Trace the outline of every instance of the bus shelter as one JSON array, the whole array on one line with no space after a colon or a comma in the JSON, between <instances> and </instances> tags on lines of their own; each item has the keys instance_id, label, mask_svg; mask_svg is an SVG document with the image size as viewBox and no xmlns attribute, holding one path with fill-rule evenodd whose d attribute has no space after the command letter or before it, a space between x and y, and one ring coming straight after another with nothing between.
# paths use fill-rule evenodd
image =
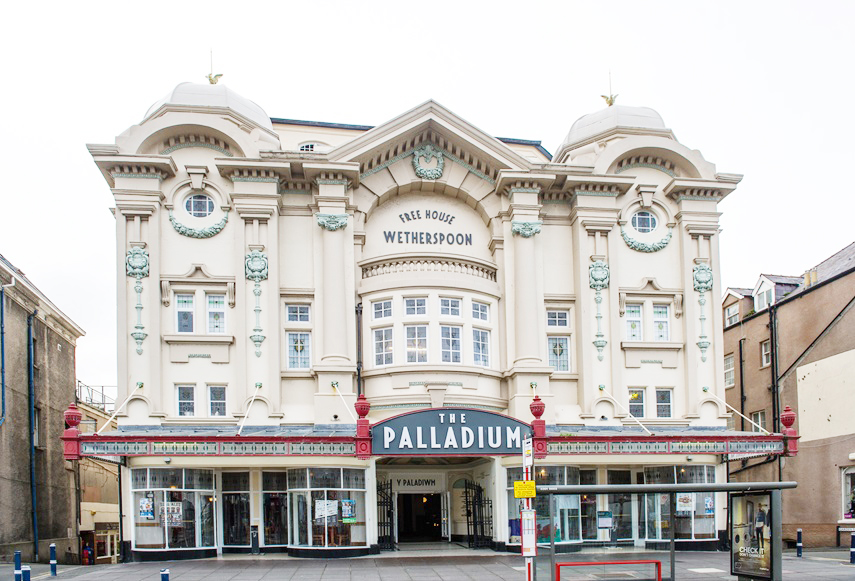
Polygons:
<instances>
[{"instance_id":1,"label":"bus shelter","mask_svg":"<svg viewBox=\"0 0 855 581\"><path fill-rule=\"evenodd\" d=\"M564 495L629 494L668 494L670 529L669 566L665 579L675 580L675 536L678 500L681 494L727 492L728 496L728 528L731 547L731 573L742 579L766 579L772 581L782 581L781 490L796 488L797 482L732 482L728 483L591 485L537 485L536 489L538 496L547 495L549 511L547 525L549 531L560 527L559 498ZM601 566L607 573L611 567L615 573L631 564L635 575L648 571L651 579L656 579L656 559L646 559L644 554L622 553L631 557L618 561L616 554L556 553L555 535L549 534L549 542L538 542L538 553L535 579L555 581L573 578L572 569L581 565L585 567ZM768 546L762 537L752 543L747 541L762 509L762 520L768 527ZM743 507L747 498L751 509L750 515ZM610 516L602 515L605 526ZM760 499L754 507L754 499ZM763 504L765 498L768 505Z\"/></svg>"}]
</instances>

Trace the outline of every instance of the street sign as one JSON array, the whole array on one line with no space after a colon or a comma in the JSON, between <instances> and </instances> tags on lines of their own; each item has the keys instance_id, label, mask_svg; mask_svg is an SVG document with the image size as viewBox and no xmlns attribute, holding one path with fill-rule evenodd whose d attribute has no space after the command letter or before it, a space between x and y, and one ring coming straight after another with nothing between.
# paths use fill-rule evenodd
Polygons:
<instances>
[{"instance_id":1,"label":"street sign","mask_svg":"<svg viewBox=\"0 0 855 581\"><path fill-rule=\"evenodd\" d=\"M522 449L523 455L523 466L529 468L533 466L533 441L531 436L526 436L523 441Z\"/></svg>"},{"instance_id":2,"label":"street sign","mask_svg":"<svg viewBox=\"0 0 855 581\"><path fill-rule=\"evenodd\" d=\"M534 480L514 481L514 498L536 498L536 486Z\"/></svg>"},{"instance_id":3,"label":"street sign","mask_svg":"<svg viewBox=\"0 0 855 581\"><path fill-rule=\"evenodd\" d=\"M527 558L536 557L537 553L536 532L536 511L533 509L521 509L521 536L522 556Z\"/></svg>"}]
</instances>

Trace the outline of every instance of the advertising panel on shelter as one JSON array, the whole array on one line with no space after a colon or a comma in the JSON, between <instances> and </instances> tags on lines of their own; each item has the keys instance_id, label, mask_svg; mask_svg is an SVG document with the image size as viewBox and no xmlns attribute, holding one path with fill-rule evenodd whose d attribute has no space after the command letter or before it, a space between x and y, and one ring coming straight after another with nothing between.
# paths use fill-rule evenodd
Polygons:
<instances>
[{"instance_id":1,"label":"advertising panel on shelter","mask_svg":"<svg viewBox=\"0 0 855 581\"><path fill-rule=\"evenodd\" d=\"M730 494L731 536L731 574L758 579L772 579L771 541L772 531L770 519L771 493Z\"/></svg>"},{"instance_id":2,"label":"advertising panel on shelter","mask_svg":"<svg viewBox=\"0 0 855 581\"><path fill-rule=\"evenodd\" d=\"M523 439L531 433L531 428L528 424L501 414L474 409L460 408L440 408L407 413L380 422L372 426L372 454L380 455L508 455L521 453Z\"/></svg>"}]
</instances>

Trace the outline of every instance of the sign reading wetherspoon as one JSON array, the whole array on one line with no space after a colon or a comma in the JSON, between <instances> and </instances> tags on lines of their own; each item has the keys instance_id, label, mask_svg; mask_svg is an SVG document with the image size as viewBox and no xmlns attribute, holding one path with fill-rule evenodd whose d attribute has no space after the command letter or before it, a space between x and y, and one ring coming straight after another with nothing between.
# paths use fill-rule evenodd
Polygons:
<instances>
[{"instance_id":1,"label":"sign reading wetherspoon","mask_svg":"<svg viewBox=\"0 0 855 581\"><path fill-rule=\"evenodd\" d=\"M408 227L403 230L384 230L383 235L386 243L411 244L449 246L472 246L473 238L471 233L460 233L436 231L432 229L427 231L418 228L429 228L434 225L439 226L439 223L453 225L456 216L444 211L429 209L419 209L413 208L397 215L401 222Z\"/></svg>"},{"instance_id":2,"label":"sign reading wetherspoon","mask_svg":"<svg viewBox=\"0 0 855 581\"><path fill-rule=\"evenodd\" d=\"M403 414L378 423L372 426L372 454L377 455L508 455L521 453L523 439L532 432L528 424L502 414L465 408L437 408Z\"/></svg>"}]
</instances>

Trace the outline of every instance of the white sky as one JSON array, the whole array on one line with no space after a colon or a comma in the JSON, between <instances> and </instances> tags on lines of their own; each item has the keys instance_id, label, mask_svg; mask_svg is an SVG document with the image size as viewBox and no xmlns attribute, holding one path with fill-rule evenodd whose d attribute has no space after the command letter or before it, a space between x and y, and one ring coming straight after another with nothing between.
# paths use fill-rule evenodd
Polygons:
<instances>
[{"instance_id":1,"label":"white sky","mask_svg":"<svg viewBox=\"0 0 855 581\"><path fill-rule=\"evenodd\" d=\"M540 140L553 153L576 118L602 108L610 73L619 104L654 107L683 144L698 149L721 171L746 175L736 192L722 202L721 269L724 286L752 286L760 273L799 275L853 241L849 220L853 206L844 176L855 158L852 141L855 119L844 104L853 97L854 2L620 2L485 2L440 0L408 2L274 2L15 2L5 7L0 33L4 116L0 145L5 185L0 212L0 251L88 333L78 343L78 379L91 385L116 385L115 275L116 256L111 193L85 148L86 143L113 143L115 136L141 120L148 107L182 81L205 82L211 49L223 83L259 104L272 117L377 125L432 97L493 136Z\"/></svg>"}]
</instances>

